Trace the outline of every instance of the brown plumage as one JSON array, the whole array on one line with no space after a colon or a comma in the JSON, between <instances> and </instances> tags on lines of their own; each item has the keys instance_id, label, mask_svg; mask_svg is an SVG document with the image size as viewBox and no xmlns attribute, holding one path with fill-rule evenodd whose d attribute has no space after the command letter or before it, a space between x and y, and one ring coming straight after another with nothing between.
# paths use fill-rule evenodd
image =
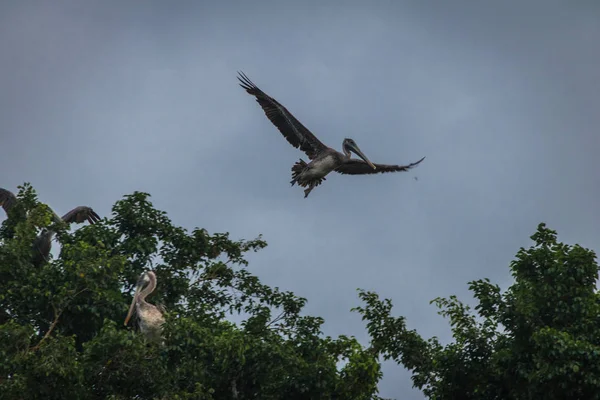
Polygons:
<instances>
[{"instance_id":1,"label":"brown plumage","mask_svg":"<svg viewBox=\"0 0 600 400\"><path fill-rule=\"evenodd\" d=\"M99 216L91 207L85 206L78 206L67 213L62 217L62 221L69 223L82 223L87 220L90 224L93 224L99 222L101 218Z\"/></svg>"},{"instance_id":2,"label":"brown plumage","mask_svg":"<svg viewBox=\"0 0 600 400\"><path fill-rule=\"evenodd\" d=\"M240 71L238 79L241 87L245 89L249 94L255 96L256 100L263 110L268 119L274 124L292 146L306 153L308 157L312 160L321 152L329 148L320 141L320 140L301 123L282 105L273 98L269 96L260 89L244 74Z\"/></svg>"},{"instance_id":3,"label":"brown plumage","mask_svg":"<svg viewBox=\"0 0 600 400\"><path fill-rule=\"evenodd\" d=\"M17 199L15 195L11 192L8 190L1 188L0 189L0 204L8 215L9 210L17 203Z\"/></svg>"},{"instance_id":4,"label":"brown plumage","mask_svg":"<svg viewBox=\"0 0 600 400\"><path fill-rule=\"evenodd\" d=\"M346 138L343 142L343 154L325 145L287 110L284 106L261 90L243 73L239 72L238 78L240 85L248 94L253 95L267 117L277 128L291 145L307 154L311 161L307 163L301 159L292 168L292 186L297 183L304 188L305 199L311 191L325 180L325 176L332 171L351 175L406 171L422 162L425 157L418 161L407 165L397 165L373 164L364 154L353 140ZM359 156L362 160L351 159L351 151Z\"/></svg>"},{"instance_id":5,"label":"brown plumage","mask_svg":"<svg viewBox=\"0 0 600 400\"><path fill-rule=\"evenodd\" d=\"M85 206L78 206L68 212L61 218L51 209L54 222L64 222L68 224L75 223L84 223L86 220L91 224L99 222L101 218L91 207ZM51 250L53 237L56 233L53 229L45 228L36 238L33 245L33 263L38 266L45 261L47 261ZM18 200L14 194L8 190L0 188L0 204L8 215L9 210L16 205Z\"/></svg>"},{"instance_id":6,"label":"brown plumage","mask_svg":"<svg viewBox=\"0 0 600 400\"><path fill-rule=\"evenodd\" d=\"M52 211L53 215L53 220L56 222L64 222L68 224L75 223L82 223L87 221L91 224L99 222L101 218L99 216L91 207L85 206L78 206L65 214L62 218ZM34 251L33 264L39 266L44 262L48 261L52 245L52 241L56 233L53 229L45 228L38 236L34 242Z\"/></svg>"},{"instance_id":7,"label":"brown plumage","mask_svg":"<svg viewBox=\"0 0 600 400\"><path fill-rule=\"evenodd\" d=\"M374 163L376 169L373 169L362 160L352 159L346 162L335 170L337 173L352 175L365 174L371 174L391 172L396 172L407 171L421 162L426 158L424 157L418 161L405 165L390 165Z\"/></svg>"}]
</instances>

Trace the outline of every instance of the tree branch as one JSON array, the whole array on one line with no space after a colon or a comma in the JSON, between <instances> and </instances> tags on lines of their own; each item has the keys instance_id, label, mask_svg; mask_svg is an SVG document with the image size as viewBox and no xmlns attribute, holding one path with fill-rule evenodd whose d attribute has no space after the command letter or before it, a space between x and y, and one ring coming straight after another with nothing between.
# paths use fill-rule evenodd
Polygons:
<instances>
[{"instance_id":1,"label":"tree branch","mask_svg":"<svg viewBox=\"0 0 600 400\"><path fill-rule=\"evenodd\" d=\"M55 303L51 303L54 313L55 318L54 319L48 330L40 341L37 345L31 348L31 351L35 351L39 349L41 345L50 335L55 328L58 323L59 319L63 312L68 306L72 300L73 300L80 294L89 288L84 288L76 293L70 298L62 309L59 312L54 304Z\"/></svg>"}]
</instances>

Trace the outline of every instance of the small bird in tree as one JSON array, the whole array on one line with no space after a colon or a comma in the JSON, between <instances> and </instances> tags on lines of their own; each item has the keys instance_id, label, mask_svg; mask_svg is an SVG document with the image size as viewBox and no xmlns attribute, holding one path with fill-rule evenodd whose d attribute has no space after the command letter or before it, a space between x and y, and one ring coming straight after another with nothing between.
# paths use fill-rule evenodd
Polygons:
<instances>
[{"instance_id":1,"label":"small bird in tree","mask_svg":"<svg viewBox=\"0 0 600 400\"><path fill-rule=\"evenodd\" d=\"M343 174L348 174L352 175L407 171L422 162L425 157L413 163L406 165L373 164L360 149L353 139L345 138L342 145L343 154L325 145L311 132L303 125L283 106L256 86L247 76L240 72L238 78L241 87L248 93L254 96L268 118L279 130L291 145L306 153L311 162L307 163L301 159L292 167L292 186L296 183L300 186L305 187L305 199L313 189L324 181L326 175L333 171ZM351 151L359 156L362 160L351 159Z\"/></svg>"},{"instance_id":2,"label":"small bird in tree","mask_svg":"<svg viewBox=\"0 0 600 400\"><path fill-rule=\"evenodd\" d=\"M34 254L33 263L38 266L48 260L51 249L53 239L56 233L55 229L49 228L44 228L40 234L36 238L33 245ZM101 220L100 217L91 207L85 206L78 206L67 213L61 218L51 209L54 222L63 222L68 224L75 223L82 223L87 220L91 225ZM18 200L16 196L8 190L0 188L0 204L8 215L9 211L17 204Z\"/></svg>"},{"instance_id":3,"label":"small bird in tree","mask_svg":"<svg viewBox=\"0 0 600 400\"><path fill-rule=\"evenodd\" d=\"M128 313L124 322L125 327L127 325L135 309L138 318L140 330L146 337L150 341L156 342L160 341L162 334L162 326L165 321L163 314L156 305L146 302L146 297L154 291L157 285L156 274L152 271L145 271L140 277L137 282L135 291Z\"/></svg>"}]
</instances>

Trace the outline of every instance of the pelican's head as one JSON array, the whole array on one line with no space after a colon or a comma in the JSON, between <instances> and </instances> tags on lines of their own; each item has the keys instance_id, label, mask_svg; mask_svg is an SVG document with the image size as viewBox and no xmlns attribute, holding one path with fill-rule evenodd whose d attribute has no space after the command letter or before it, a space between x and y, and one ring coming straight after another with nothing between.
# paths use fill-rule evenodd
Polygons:
<instances>
[{"instance_id":1,"label":"pelican's head","mask_svg":"<svg viewBox=\"0 0 600 400\"><path fill-rule=\"evenodd\" d=\"M155 280L155 274L151 271L146 271L141 275L136 284L136 289L126 318L123 325L127 325L133 313L133 311L142 290L146 285L150 284L153 277Z\"/></svg>"},{"instance_id":2,"label":"pelican's head","mask_svg":"<svg viewBox=\"0 0 600 400\"><path fill-rule=\"evenodd\" d=\"M348 156L350 156L350 153L353 152L358 156L364 160L368 165L374 169L376 169L376 167L364 154L360 149L353 139L346 138L343 142L343 149L344 153Z\"/></svg>"},{"instance_id":3,"label":"pelican's head","mask_svg":"<svg viewBox=\"0 0 600 400\"><path fill-rule=\"evenodd\" d=\"M152 271L144 271L140 276L136 285L136 288L141 289L145 286L149 284L153 278L156 279L156 274Z\"/></svg>"}]
</instances>

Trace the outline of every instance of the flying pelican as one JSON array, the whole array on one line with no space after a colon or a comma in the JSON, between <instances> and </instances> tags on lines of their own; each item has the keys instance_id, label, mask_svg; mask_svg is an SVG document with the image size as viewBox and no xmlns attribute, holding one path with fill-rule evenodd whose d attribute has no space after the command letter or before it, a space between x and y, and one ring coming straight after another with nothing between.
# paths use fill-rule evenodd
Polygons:
<instances>
[{"instance_id":1,"label":"flying pelican","mask_svg":"<svg viewBox=\"0 0 600 400\"><path fill-rule=\"evenodd\" d=\"M53 220L55 222L64 222L68 224L75 223L82 223L87 220L91 225L101 220L96 212L90 207L84 206L78 206L67 213L61 218L51 209ZM48 260L52 244L52 240L57 232L54 229L44 228L36 238L33 245L34 251L34 256L33 263L38 266L43 262ZM14 194L8 190L0 188L0 203L7 214L12 207L15 206L18 200Z\"/></svg>"},{"instance_id":2,"label":"flying pelican","mask_svg":"<svg viewBox=\"0 0 600 400\"><path fill-rule=\"evenodd\" d=\"M268 118L278 129L291 145L306 153L311 162L307 163L301 159L292 166L292 178L291 185L297 184L305 188L305 199L313 189L324 181L326 175L333 171L343 174L351 175L406 171L422 162L425 157L416 162L404 166L396 165L374 164L368 159L353 140L348 138L344 139L342 146L343 154L325 145L311 132L294 117L284 106L261 90L242 72L238 72L240 85L248 93L254 96ZM359 156L363 160L351 159L351 151Z\"/></svg>"},{"instance_id":3,"label":"flying pelican","mask_svg":"<svg viewBox=\"0 0 600 400\"><path fill-rule=\"evenodd\" d=\"M161 311L155 306L145 301L146 297L153 292L156 287L156 274L152 271L145 271L140 277L136 285L135 293L126 318L124 324L126 327L131 317L135 306L138 317L141 332L151 341L159 341L161 337L162 327L165 321Z\"/></svg>"}]
</instances>

